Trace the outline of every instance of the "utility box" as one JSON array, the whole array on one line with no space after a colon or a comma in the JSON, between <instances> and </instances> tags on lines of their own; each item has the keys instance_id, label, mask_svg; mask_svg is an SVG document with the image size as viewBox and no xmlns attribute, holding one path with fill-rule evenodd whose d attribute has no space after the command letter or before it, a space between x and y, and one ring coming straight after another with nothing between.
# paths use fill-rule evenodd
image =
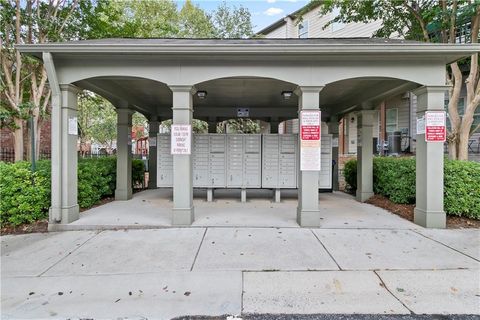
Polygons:
<instances>
[{"instance_id":1,"label":"utility box","mask_svg":"<svg viewBox=\"0 0 480 320\"><path fill-rule=\"evenodd\" d=\"M294 134L264 134L263 139L262 176L262 188L273 188L277 189L282 188L297 188L297 161L298 135Z\"/></svg>"},{"instance_id":2,"label":"utility box","mask_svg":"<svg viewBox=\"0 0 480 320\"><path fill-rule=\"evenodd\" d=\"M193 137L194 146L193 161L193 187L199 187L210 188L214 187L221 188L225 188L226 184L225 179L226 172L225 159L225 143L226 139L224 134L195 134Z\"/></svg>"},{"instance_id":3,"label":"utility box","mask_svg":"<svg viewBox=\"0 0 480 320\"><path fill-rule=\"evenodd\" d=\"M332 189L332 135L328 134L326 135L321 135L321 169L319 173L319 189Z\"/></svg>"},{"instance_id":4,"label":"utility box","mask_svg":"<svg viewBox=\"0 0 480 320\"><path fill-rule=\"evenodd\" d=\"M227 175L226 188L261 188L261 134L227 134L227 166Z\"/></svg>"},{"instance_id":5,"label":"utility box","mask_svg":"<svg viewBox=\"0 0 480 320\"><path fill-rule=\"evenodd\" d=\"M157 187L173 187L173 157L171 154L171 139L170 134L158 134L157 139Z\"/></svg>"}]
</instances>

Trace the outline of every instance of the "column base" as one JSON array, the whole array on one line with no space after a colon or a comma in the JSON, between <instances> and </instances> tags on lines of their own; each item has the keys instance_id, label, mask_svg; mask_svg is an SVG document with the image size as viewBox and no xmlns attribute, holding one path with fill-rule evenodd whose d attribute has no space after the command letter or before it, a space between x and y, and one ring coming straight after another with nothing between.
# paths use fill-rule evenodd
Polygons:
<instances>
[{"instance_id":1,"label":"column base","mask_svg":"<svg viewBox=\"0 0 480 320\"><path fill-rule=\"evenodd\" d=\"M173 212L172 225L179 226L189 226L193 223L194 219L194 208L193 206L189 208L173 208Z\"/></svg>"},{"instance_id":2,"label":"column base","mask_svg":"<svg viewBox=\"0 0 480 320\"><path fill-rule=\"evenodd\" d=\"M297 207L297 223L302 227L320 227L321 220L320 219L320 212L318 209L314 210L308 210L302 209L299 207Z\"/></svg>"},{"instance_id":3,"label":"column base","mask_svg":"<svg viewBox=\"0 0 480 320\"><path fill-rule=\"evenodd\" d=\"M115 200L117 201L121 201L130 200L132 197L132 188L128 188L126 189L116 189L115 192Z\"/></svg>"},{"instance_id":4,"label":"column base","mask_svg":"<svg viewBox=\"0 0 480 320\"><path fill-rule=\"evenodd\" d=\"M56 207L50 207L49 212L49 223L57 224L58 223L64 224L68 224L79 219L79 206L80 205L76 204L75 205L68 207L64 207L60 208ZM61 217L61 221L57 221L51 217Z\"/></svg>"},{"instance_id":5,"label":"column base","mask_svg":"<svg viewBox=\"0 0 480 320\"><path fill-rule=\"evenodd\" d=\"M360 202L364 202L374 195L374 193L372 192L359 192L359 190L357 190L356 193L356 200Z\"/></svg>"},{"instance_id":6,"label":"column base","mask_svg":"<svg viewBox=\"0 0 480 320\"><path fill-rule=\"evenodd\" d=\"M414 223L421 226L428 228L439 228L443 229L446 228L446 213L442 211L426 211L415 206L414 211Z\"/></svg>"}]
</instances>

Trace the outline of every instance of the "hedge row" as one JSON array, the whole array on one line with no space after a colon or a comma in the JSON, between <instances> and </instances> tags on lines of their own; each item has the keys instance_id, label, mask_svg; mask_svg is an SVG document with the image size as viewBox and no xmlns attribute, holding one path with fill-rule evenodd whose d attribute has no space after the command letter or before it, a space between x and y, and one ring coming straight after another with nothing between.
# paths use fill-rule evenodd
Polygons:
<instances>
[{"instance_id":1,"label":"hedge row","mask_svg":"<svg viewBox=\"0 0 480 320\"><path fill-rule=\"evenodd\" d=\"M469 218L480 219L480 163L472 162L446 160L444 167L444 208L447 213L453 215L471 217ZM374 192L387 197L395 203L415 203L416 192L415 188L416 180L416 171L415 158L405 158L375 157L373 165L373 176ZM355 191L357 187L357 161L354 159L346 162L344 169L345 180L350 191Z\"/></svg>"},{"instance_id":2,"label":"hedge row","mask_svg":"<svg viewBox=\"0 0 480 320\"><path fill-rule=\"evenodd\" d=\"M35 221L47 217L50 205L51 183L50 174L51 164L49 160L37 161L37 170L33 173L29 162L6 163L0 162L0 222L2 226L9 224L14 226ZM116 185L116 157L111 157L99 158L79 159L78 166L78 203L81 208L88 208L97 203L102 199L113 195ZM134 159L132 163L132 179L135 184L143 182L144 170L143 161Z\"/></svg>"}]
</instances>

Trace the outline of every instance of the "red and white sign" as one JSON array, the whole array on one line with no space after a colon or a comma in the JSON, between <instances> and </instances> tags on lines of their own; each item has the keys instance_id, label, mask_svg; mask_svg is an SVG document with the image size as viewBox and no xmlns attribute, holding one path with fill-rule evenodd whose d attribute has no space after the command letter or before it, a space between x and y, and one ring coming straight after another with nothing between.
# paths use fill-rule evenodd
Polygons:
<instances>
[{"instance_id":1,"label":"red and white sign","mask_svg":"<svg viewBox=\"0 0 480 320\"><path fill-rule=\"evenodd\" d=\"M171 155L191 155L191 142L192 130L191 125L171 125Z\"/></svg>"},{"instance_id":2,"label":"red and white sign","mask_svg":"<svg viewBox=\"0 0 480 320\"><path fill-rule=\"evenodd\" d=\"M425 111L425 142L446 142L446 115L445 111Z\"/></svg>"},{"instance_id":3,"label":"red and white sign","mask_svg":"<svg viewBox=\"0 0 480 320\"><path fill-rule=\"evenodd\" d=\"M321 134L320 130L321 124L321 115L320 111L315 111L301 111L300 116L300 169L303 171L319 171L321 168Z\"/></svg>"}]
</instances>

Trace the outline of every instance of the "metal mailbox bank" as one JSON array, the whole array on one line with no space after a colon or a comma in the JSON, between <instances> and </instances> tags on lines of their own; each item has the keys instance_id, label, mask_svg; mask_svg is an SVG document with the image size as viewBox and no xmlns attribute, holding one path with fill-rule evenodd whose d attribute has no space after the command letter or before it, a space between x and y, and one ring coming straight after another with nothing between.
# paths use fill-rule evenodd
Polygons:
<instances>
[{"instance_id":1,"label":"metal mailbox bank","mask_svg":"<svg viewBox=\"0 0 480 320\"><path fill-rule=\"evenodd\" d=\"M251 188L275 189L275 201L280 201L280 189L296 189L299 166L298 134L194 134L192 150L193 160L193 187L198 188L207 188L207 201L213 201L213 189L218 188L228 188L241 189L241 202L246 201L246 189ZM157 187L173 187L173 158L170 152L170 134L159 134L157 140L158 144L157 163ZM319 174L319 189L332 190L332 140L331 135L326 134L321 136L321 170Z\"/></svg>"}]
</instances>

